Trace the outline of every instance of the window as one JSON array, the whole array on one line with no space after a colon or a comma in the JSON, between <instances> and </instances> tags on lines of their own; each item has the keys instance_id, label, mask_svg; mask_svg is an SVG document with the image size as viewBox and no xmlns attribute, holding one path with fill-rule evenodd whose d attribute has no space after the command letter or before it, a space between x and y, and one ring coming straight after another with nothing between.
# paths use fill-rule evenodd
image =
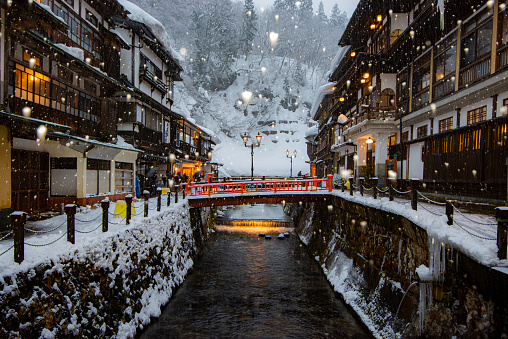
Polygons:
<instances>
[{"instance_id":1,"label":"window","mask_svg":"<svg viewBox=\"0 0 508 339\"><path fill-rule=\"evenodd\" d=\"M402 142L407 142L409 139L409 132L407 131L405 132L403 132L402 135Z\"/></svg>"},{"instance_id":2,"label":"window","mask_svg":"<svg viewBox=\"0 0 508 339\"><path fill-rule=\"evenodd\" d=\"M397 29L393 31L390 36L390 45L394 43L397 39L403 32L403 30L399 29Z\"/></svg>"},{"instance_id":3,"label":"window","mask_svg":"<svg viewBox=\"0 0 508 339\"><path fill-rule=\"evenodd\" d=\"M469 125L486 120L486 113L487 109L486 106L484 106L467 112L467 124Z\"/></svg>"},{"instance_id":4,"label":"window","mask_svg":"<svg viewBox=\"0 0 508 339\"><path fill-rule=\"evenodd\" d=\"M471 64L477 60L489 54L492 46L492 34L493 24L491 19L485 21L485 19L492 17L492 9L482 12L464 25L463 32L464 36L461 41L461 69Z\"/></svg>"},{"instance_id":5,"label":"window","mask_svg":"<svg viewBox=\"0 0 508 339\"><path fill-rule=\"evenodd\" d=\"M455 35L453 34L437 45L435 50L436 54L434 66L435 68L434 80L438 81L443 79L449 75L455 73L456 63L456 51L457 46L455 42Z\"/></svg>"},{"instance_id":6,"label":"window","mask_svg":"<svg viewBox=\"0 0 508 339\"><path fill-rule=\"evenodd\" d=\"M67 83L72 84L73 82L74 73L68 69L64 67L59 65L58 68L58 77L61 79L66 81Z\"/></svg>"},{"instance_id":7,"label":"window","mask_svg":"<svg viewBox=\"0 0 508 339\"><path fill-rule=\"evenodd\" d=\"M98 20L96 16L90 12L91 11L86 10L86 19L92 24L97 27L98 27Z\"/></svg>"},{"instance_id":8,"label":"window","mask_svg":"<svg viewBox=\"0 0 508 339\"><path fill-rule=\"evenodd\" d=\"M141 58L140 63L140 67L142 71L147 71L152 77L155 76L160 80L162 79L162 70L155 65L152 61L142 54L140 54Z\"/></svg>"},{"instance_id":9,"label":"window","mask_svg":"<svg viewBox=\"0 0 508 339\"><path fill-rule=\"evenodd\" d=\"M87 79L84 79L84 87L85 91L86 91L94 95L97 95L97 85L95 84L91 81Z\"/></svg>"},{"instance_id":10,"label":"window","mask_svg":"<svg viewBox=\"0 0 508 339\"><path fill-rule=\"evenodd\" d=\"M450 130L453 128L453 117L450 117L445 119L439 120L439 131L440 133L445 131Z\"/></svg>"},{"instance_id":11,"label":"window","mask_svg":"<svg viewBox=\"0 0 508 339\"><path fill-rule=\"evenodd\" d=\"M109 160L91 159L87 159L87 170L110 170L110 162Z\"/></svg>"},{"instance_id":12,"label":"window","mask_svg":"<svg viewBox=\"0 0 508 339\"><path fill-rule=\"evenodd\" d=\"M136 104L132 102L119 102L118 105L118 116L119 122L135 122L136 120Z\"/></svg>"},{"instance_id":13,"label":"window","mask_svg":"<svg viewBox=\"0 0 508 339\"><path fill-rule=\"evenodd\" d=\"M160 114L159 114L155 111L149 108L145 108L145 126L155 131L160 131L161 129L160 125L161 119Z\"/></svg>"},{"instance_id":14,"label":"window","mask_svg":"<svg viewBox=\"0 0 508 339\"><path fill-rule=\"evenodd\" d=\"M381 92L380 101L380 107L386 107L395 106L395 93L392 89L388 88L386 89L385 89Z\"/></svg>"},{"instance_id":15,"label":"window","mask_svg":"<svg viewBox=\"0 0 508 339\"><path fill-rule=\"evenodd\" d=\"M14 70L13 64L11 64L12 71L15 72L13 93L15 97L20 98L27 101L46 106L50 106L50 78L38 72L32 70L17 63Z\"/></svg>"},{"instance_id":16,"label":"window","mask_svg":"<svg viewBox=\"0 0 508 339\"><path fill-rule=\"evenodd\" d=\"M132 192L133 190L134 177L133 172L133 163L117 162L115 164L115 192L117 193L128 192Z\"/></svg>"},{"instance_id":17,"label":"window","mask_svg":"<svg viewBox=\"0 0 508 339\"><path fill-rule=\"evenodd\" d=\"M428 125L426 125L417 128L417 138L422 138L427 136L428 134Z\"/></svg>"},{"instance_id":18,"label":"window","mask_svg":"<svg viewBox=\"0 0 508 339\"><path fill-rule=\"evenodd\" d=\"M38 67L41 67L41 61L42 57L39 54L29 50L25 50L23 53L23 60L27 62L30 62L30 58L34 60L34 65Z\"/></svg>"}]
</instances>

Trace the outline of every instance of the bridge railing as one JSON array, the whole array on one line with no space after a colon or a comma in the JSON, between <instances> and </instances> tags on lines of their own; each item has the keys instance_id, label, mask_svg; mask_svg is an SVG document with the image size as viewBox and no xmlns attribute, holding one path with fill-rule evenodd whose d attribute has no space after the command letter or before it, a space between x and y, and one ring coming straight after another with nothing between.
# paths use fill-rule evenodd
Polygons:
<instances>
[{"instance_id":1,"label":"bridge railing","mask_svg":"<svg viewBox=\"0 0 508 339\"><path fill-rule=\"evenodd\" d=\"M330 175L326 178L319 179L315 177L311 179L291 180L276 180L254 181L232 181L217 183L212 183L198 184L191 182L186 188L186 195L190 197L207 196L229 194L260 193L271 192L275 193L283 191L288 192L332 191L332 180L333 176Z\"/></svg>"}]
</instances>

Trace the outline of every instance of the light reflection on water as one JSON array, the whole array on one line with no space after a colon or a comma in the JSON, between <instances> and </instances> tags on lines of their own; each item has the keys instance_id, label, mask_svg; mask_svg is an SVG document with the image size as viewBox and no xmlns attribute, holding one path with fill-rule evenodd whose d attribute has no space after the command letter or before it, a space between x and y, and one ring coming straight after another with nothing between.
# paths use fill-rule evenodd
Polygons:
<instances>
[{"instance_id":1,"label":"light reflection on water","mask_svg":"<svg viewBox=\"0 0 508 339\"><path fill-rule=\"evenodd\" d=\"M194 269L163 310L161 317L141 334L141 338L321 338L370 338L333 291L324 277L318 265L298 240L292 228L242 227L219 226L216 233L212 235ZM276 236L285 232L291 232L290 237L279 241ZM266 240L258 234L265 233L273 236L272 240Z\"/></svg>"}]
</instances>

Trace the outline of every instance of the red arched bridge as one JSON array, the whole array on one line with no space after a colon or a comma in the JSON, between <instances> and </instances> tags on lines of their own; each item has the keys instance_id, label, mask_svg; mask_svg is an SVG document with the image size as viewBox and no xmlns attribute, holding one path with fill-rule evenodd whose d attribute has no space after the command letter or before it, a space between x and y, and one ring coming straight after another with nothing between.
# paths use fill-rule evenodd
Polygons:
<instances>
[{"instance_id":1,"label":"red arched bridge","mask_svg":"<svg viewBox=\"0 0 508 339\"><path fill-rule=\"evenodd\" d=\"M327 178L319 179L316 177L310 179L249 181L231 181L216 183L205 183L203 184L191 183L186 187L186 194L190 207L202 207L231 205L254 204L265 204L311 202L327 200L332 189L332 180L333 176L329 175Z\"/></svg>"}]
</instances>

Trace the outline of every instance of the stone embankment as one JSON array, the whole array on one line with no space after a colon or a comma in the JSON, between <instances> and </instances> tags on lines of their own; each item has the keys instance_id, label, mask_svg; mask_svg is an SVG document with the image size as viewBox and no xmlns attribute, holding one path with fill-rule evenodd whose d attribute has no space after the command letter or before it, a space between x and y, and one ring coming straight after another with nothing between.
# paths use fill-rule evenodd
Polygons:
<instances>
[{"instance_id":1,"label":"stone embankment","mask_svg":"<svg viewBox=\"0 0 508 339\"><path fill-rule=\"evenodd\" d=\"M382 338L420 337L459 338L507 338L508 330L508 275L490 267L481 264L431 234L421 227L402 216L334 196L325 203L310 203L292 206L292 213L299 236L321 265L329 281L371 330L375 337Z\"/></svg>"},{"instance_id":2,"label":"stone embankment","mask_svg":"<svg viewBox=\"0 0 508 339\"><path fill-rule=\"evenodd\" d=\"M13 274L0 274L0 338L83 338L116 337L121 338L134 337L134 333L160 314L162 305L168 302L175 288L181 284L202 246L206 236L209 210L189 210L186 204L181 208L168 210L144 221L137 226L104 239L95 241L57 259L43 261L35 267L31 267Z\"/></svg>"}]
</instances>

